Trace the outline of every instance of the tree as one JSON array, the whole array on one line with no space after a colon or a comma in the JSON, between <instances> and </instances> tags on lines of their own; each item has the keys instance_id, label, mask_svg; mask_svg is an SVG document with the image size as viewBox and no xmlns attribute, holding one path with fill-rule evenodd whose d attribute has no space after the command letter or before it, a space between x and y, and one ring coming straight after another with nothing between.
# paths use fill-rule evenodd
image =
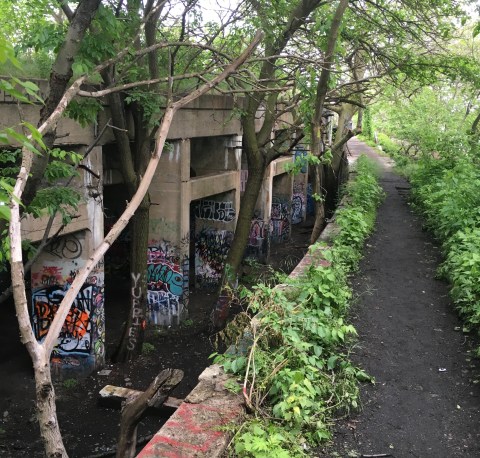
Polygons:
<instances>
[{"instance_id":1,"label":"tree","mask_svg":"<svg viewBox=\"0 0 480 458\"><path fill-rule=\"evenodd\" d=\"M53 142L55 129L60 117L76 95L81 92L82 85L88 78L99 74L124 58L131 50L126 48L119 52L117 56L97 65L89 72L84 74L69 84L73 59L72 41L81 41L78 30L80 18L82 18L81 27L85 31L88 26L83 8L93 8L94 4L87 0L80 3L76 10L71 16L69 29L76 29L66 35L67 39L60 51L62 58L57 57L50 80L50 97L45 104L51 113L47 116L47 108L43 108L41 116L42 122L23 143L21 167L13 191L10 195L9 204L11 211L9 226L11 275L15 305L22 339L32 359L36 384L38 418L47 456L52 457L67 456L60 432L55 409L55 396L51 378L49 360L61 329L75 297L91 271L125 227L137 209L141 206L161 156L169 128L176 111L185 105L213 88L237 70L245 61L261 40L263 34L259 31L241 55L217 69L213 69L204 83L186 93L183 97L167 100L154 140L155 144L138 185L125 211L83 268L78 273L58 309L44 342L37 342L30 324L25 287L21 232L20 228L21 210L24 193L29 192L27 198L32 200L41 180L37 175L43 176L42 166L47 160L43 157L35 159L35 149L31 143L33 138L45 152L42 156L47 156L50 142ZM149 49L142 48L136 51L138 58L148 53ZM154 43L152 46L169 47L168 43ZM118 88L112 87L107 90L107 94L117 92ZM32 180L37 184L27 187ZM93 16L90 9L90 23ZM55 106L52 99L58 100Z\"/></svg>"},{"instance_id":2,"label":"tree","mask_svg":"<svg viewBox=\"0 0 480 458\"><path fill-rule=\"evenodd\" d=\"M343 17L348 5L348 0L340 0L333 16L331 25L328 37L327 46L320 76L317 85L314 113L311 125L311 153L315 158L319 159L325 151L324 145L322 145L322 117L324 113L325 102L328 89L328 85L332 66L333 66L335 49ZM311 243L315 243L320 233L324 226L325 211L323 206L323 202L317 200L315 206L315 222L311 237ZM313 167L313 192L318 196L322 194L321 190L323 179L323 165L321 161ZM342 147L337 145L338 150ZM331 191L326 191L330 195Z\"/></svg>"},{"instance_id":3,"label":"tree","mask_svg":"<svg viewBox=\"0 0 480 458\"><path fill-rule=\"evenodd\" d=\"M227 290L235 283L246 247L252 219L254 215L256 202L261 188L267 167L270 163L289 150L290 145L289 140L297 129L297 124L286 130L272 142L271 139L272 131L277 118L276 106L279 95L284 89L284 85L280 75L282 67L279 63L281 55L286 49L290 41L298 30L306 25L307 19L314 10L325 3L319 0L299 0L280 12L270 4L259 2L253 3L259 21L269 33L266 39L263 59L257 69L259 81L263 84L263 88L253 88L250 92L246 92L244 107L241 118L243 133L242 141L248 164L248 177L242 198L233 240L225 262L225 270L222 282L220 296L228 295ZM257 113L260 108L264 108L264 118L260 130L256 132ZM225 316L223 310L227 305L221 299L217 306L217 317ZM268 24L274 22L278 17L285 18L281 23L280 27L271 29ZM216 323L217 327L222 325L221 320Z\"/></svg>"}]
</instances>

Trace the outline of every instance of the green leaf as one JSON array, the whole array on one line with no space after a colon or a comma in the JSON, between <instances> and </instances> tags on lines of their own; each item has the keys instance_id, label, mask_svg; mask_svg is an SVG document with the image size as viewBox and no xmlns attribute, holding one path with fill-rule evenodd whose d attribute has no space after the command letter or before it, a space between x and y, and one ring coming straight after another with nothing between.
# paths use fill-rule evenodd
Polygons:
<instances>
[{"instance_id":1,"label":"green leaf","mask_svg":"<svg viewBox=\"0 0 480 458\"><path fill-rule=\"evenodd\" d=\"M327 367L329 370L333 370L336 364L336 362L339 358L339 356L338 355L334 355L330 357L327 362Z\"/></svg>"},{"instance_id":2,"label":"green leaf","mask_svg":"<svg viewBox=\"0 0 480 458\"><path fill-rule=\"evenodd\" d=\"M42 136L36 127L29 123L23 120L22 125L23 125L29 130L31 134L33 139L40 145L42 149L46 149Z\"/></svg>"},{"instance_id":3,"label":"green leaf","mask_svg":"<svg viewBox=\"0 0 480 458\"><path fill-rule=\"evenodd\" d=\"M0 204L0 218L4 219L5 220L10 221L11 217L11 211L9 207L10 206Z\"/></svg>"}]
</instances>

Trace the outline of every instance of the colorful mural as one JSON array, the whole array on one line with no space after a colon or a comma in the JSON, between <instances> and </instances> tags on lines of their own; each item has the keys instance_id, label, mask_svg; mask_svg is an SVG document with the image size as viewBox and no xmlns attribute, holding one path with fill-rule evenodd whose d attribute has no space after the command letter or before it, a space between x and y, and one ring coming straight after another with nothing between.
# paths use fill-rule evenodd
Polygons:
<instances>
[{"instance_id":1,"label":"colorful mural","mask_svg":"<svg viewBox=\"0 0 480 458\"><path fill-rule=\"evenodd\" d=\"M179 324L180 318L183 311L188 305L188 287L189 265L188 257L180 258L180 249L164 239L163 241L152 241L148 249L147 256L147 282L148 286L147 297L147 317L148 322L156 325L166 325Z\"/></svg>"}]
</instances>

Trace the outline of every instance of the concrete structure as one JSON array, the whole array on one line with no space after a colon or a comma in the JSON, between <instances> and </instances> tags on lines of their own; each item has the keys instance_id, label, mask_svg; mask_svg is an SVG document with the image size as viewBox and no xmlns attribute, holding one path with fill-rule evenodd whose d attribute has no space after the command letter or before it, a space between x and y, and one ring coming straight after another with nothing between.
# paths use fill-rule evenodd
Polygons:
<instances>
[{"instance_id":1,"label":"concrete structure","mask_svg":"<svg viewBox=\"0 0 480 458\"><path fill-rule=\"evenodd\" d=\"M149 233L148 266L148 320L151 324L168 326L177 324L188 315L188 297L191 288L214 288L218 283L235 228L241 195L248 175L246 160L242 155L240 122L233 114L233 99L224 96L208 95L196 100L177 113L168 136L168 147L163 154L150 190L151 201ZM32 269L32 324L38 339L44 338L58 306L75 275L101 241L106 230L122 212L126 201L112 133L108 131L84 161L85 166L73 183L84 197L71 222L64 226L57 216L50 234L59 232L59 236L36 261ZM104 363L105 349L105 317L104 304L105 270L110 273L123 263L128 270L128 255L122 251L122 240L114 245L104 264L99 264L78 295L61 333L52 363L59 372L67 373L71 370L87 373ZM248 254L266 260L271 243L281 243L289 238L291 225L303 221L306 214L308 175L306 168L297 176L289 175L285 167L295 159L292 154L273 162L268 168L250 233ZM57 144L63 148L83 153L97 135L96 126L85 128L64 117L59 125ZM27 218L22 225L24 236L34 242L41 240L48 220L46 216L41 218ZM0 92L0 127L11 126L18 115L15 102ZM35 125L40 107L33 104L22 106L26 119ZM99 116L98 126L103 126L108 116L108 107ZM306 152L299 148L294 156L302 156ZM122 239L128 241L128 232Z\"/></svg>"}]
</instances>

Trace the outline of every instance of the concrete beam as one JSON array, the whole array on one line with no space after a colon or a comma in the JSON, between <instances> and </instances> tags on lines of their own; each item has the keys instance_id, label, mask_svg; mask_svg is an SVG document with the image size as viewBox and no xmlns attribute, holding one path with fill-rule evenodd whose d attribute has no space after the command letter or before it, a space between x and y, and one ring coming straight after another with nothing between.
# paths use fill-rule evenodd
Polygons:
<instances>
[{"instance_id":1,"label":"concrete beam","mask_svg":"<svg viewBox=\"0 0 480 458\"><path fill-rule=\"evenodd\" d=\"M35 218L28 214L22 221L22 237L31 241L32 242L36 242L42 240L47 223L49 219L49 215L45 215L39 218ZM80 204L75 213L75 216L70 223L65 226L59 235L64 235L86 229L90 229L90 224L87 206L86 204ZM50 232L50 236L56 233L62 226L61 216L57 214L55 218Z\"/></svg>"},{"instance_id":2,"label":"concrete beam","mask_svg":"<svg viewBox=\"0 0 480 458\"><path fill-rule=\"evenodd\" d=\"M227 171L229 172L218 173L214 173L190 179L190 196L191 200L195 200L226 192L235 189L240 179L240 171Z\"/></svg>"}]
</instances>

